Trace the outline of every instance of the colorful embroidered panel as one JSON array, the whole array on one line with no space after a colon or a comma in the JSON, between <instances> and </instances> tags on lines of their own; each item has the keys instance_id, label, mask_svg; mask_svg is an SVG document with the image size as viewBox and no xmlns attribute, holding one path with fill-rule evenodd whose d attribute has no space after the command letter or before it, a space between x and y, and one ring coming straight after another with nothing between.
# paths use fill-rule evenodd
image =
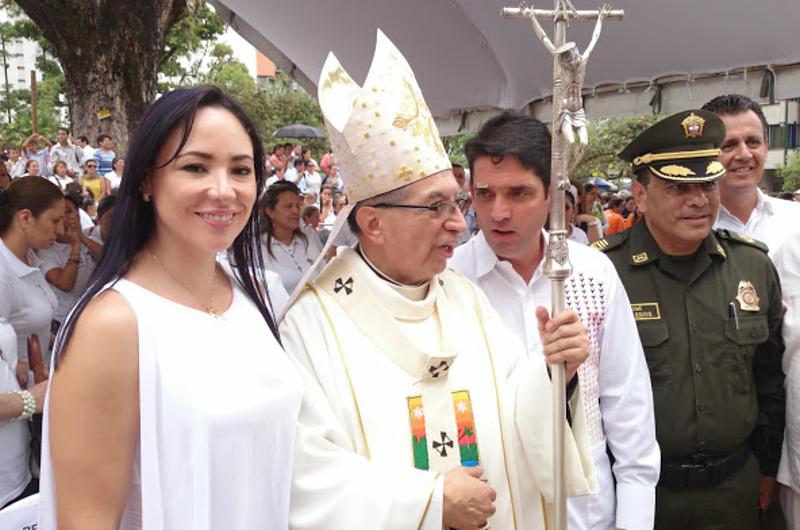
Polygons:
<instances>
[{"instance_id":1,"label":"colorful embroidered panel","mask_svg":"<svg viewBox=\"0 0 800 530\"><path fill-rule=\"evenodd\" d=\"M466 467L476 467L479 463L479 456L475 426L470 396L467 390L452 392L452 398L458 432L458 440L461 464ZM412 449L415 469L429 470L429 464L423 402L421 396L408 397L408 405L412 439Z\"/></svg>"}]
</instances>

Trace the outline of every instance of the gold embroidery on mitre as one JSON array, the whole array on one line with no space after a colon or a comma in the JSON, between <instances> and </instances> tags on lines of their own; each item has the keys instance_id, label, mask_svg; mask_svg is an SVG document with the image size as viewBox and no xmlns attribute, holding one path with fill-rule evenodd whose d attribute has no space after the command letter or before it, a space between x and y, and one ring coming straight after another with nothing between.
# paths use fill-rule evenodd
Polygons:
<instances>
[{"instance_id":1,"label":"gold embroidery on mitre","mask_svg":"<svg viewBox=\"0 0 800 530\"><path fill-rule=\"evenodd\" d=\"M706 167L706 174L709 175L715 174L724 171L724 166L718 161L713 161Z\"/></svg>"},{"instance_id":2,"label":"gold embroidery on mitre","mask_svg":"<svg viewBox=\"0 0 800 530\"><path fill-rule=\"evenodd\" d=\"M752 283L751 282L743 280L739 282L738 289L738 293L736 297L742 310L755 312L759 311L759 302L760 300Z\"/></svg>"},{"instance_id":3,"label":"gold embroidery on mitre","mask_svg":"<svg viewBox=\"0 0 800 530\"><path fill-rule=\"evenodd\" d=\"M705 121L705 119L692 113L684 119L681 123L683 127L686 138L702 137Z\"/></svg>"},{"instance_id":4,"label":"gold embroidery on mitre","mask_svg":"<svg viewBox=\"0 0 800 530\"><path fill-rule=\"evenodd\" d=\"M327 77L323 84L323 89L327 89L331 88L334 84L341 83L347 84L351 82L350 78L344 70L342 66L338 66L338 67L331 71Z\"/></svg>"},{"instance_id":5,"label":"gold embroidery on mitre","mask_svg":"<svg viewBox=\"0 0 800 530\"><path fill-rule=\"evenodd\" d=\"M674 165L669 165L659 168L659 172L669 176L680 176L684 177L689 176L694 176L696 175L694 171L687 167L673 164Z\"/></svg>"},{"instance_id":6,"label":"gold embroidery on mitre","mask_svg":"<svg viewBox=\"0 0 800 530\"><path fill-rule=\"evenodd\" d=\"M395 117L392 123L394 126L408 132L415 137L420 137L424 140L426 144L435 149L440 156L446 157L443 147L439 141L436 126L429 109L427 105L407 79L403 80L405 90L403 96L403 100L401 110Z\"/></svg>"},{"instance_id":7,"label":"gold embroidery on mitre","mask_svg":"<svg viewBox=\"0 0 800 530\"><path fill-rule=\"evenodd\" d=\"M413 170L407 166L403 165L397 172L396 175L400 178L407 182L410 181L413 176Z\"/></svg>"}]
</instances>

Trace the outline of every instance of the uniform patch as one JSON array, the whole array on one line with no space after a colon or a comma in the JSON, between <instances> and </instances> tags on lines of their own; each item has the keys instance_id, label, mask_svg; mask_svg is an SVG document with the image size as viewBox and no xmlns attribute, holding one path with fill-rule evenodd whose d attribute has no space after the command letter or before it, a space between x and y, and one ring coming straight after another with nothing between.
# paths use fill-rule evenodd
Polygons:
<instances>
[{"instance_id":1,"label":"uniform patch","mask_svg":"<svg viewBox=\"0 0 800 530\"><path fill-rule=\"evenodd\" d=\"M661 320L660 308L658 302L653 302L651 303L643 303L631 304L631 308L636 321L655 320Z\"/></svg>"},{"instance_id":2,"label":"uniform patch","mask_svg":"<svg viewBox=\"0 0 800 530\"><path fill-rule=\"evenodd\" d=\"M476 432L470 396L467 390L452 392L452 399L458 432L458 447L462 466L469 467L476 467L479 463L479 457ZM424 410L422 396L407 397L412 439L412 450L415 468L423 470L429 470L429 463ZM433 447L440 452L454 449L455 444L447 437L440 440L434 440Z\"/></svg>"},{"instance_id":3,"label":"uniform patch","mask_svg":"<svg viewBox=\"0 0 800 530\"><path fill-rule=\"evenodd\" d=\"M751 282L743 280L739 282L738 291L736 298L738 300L740 307L743 311L758 312L759 310L759 302L760 300L752 283Z\"/></svg>"},{"instance_id":4,"label":"uniform patch","mask_svg":"<svg viewBox=\"0 0 800 530\"><path fill-rule=\"evenodd\" d=\"M632 259L635 264L638 264L643 263L647 261L649 257L647 253L646 252L642 252L640 253L632 256Z\"/></svg>"}]
</instances>

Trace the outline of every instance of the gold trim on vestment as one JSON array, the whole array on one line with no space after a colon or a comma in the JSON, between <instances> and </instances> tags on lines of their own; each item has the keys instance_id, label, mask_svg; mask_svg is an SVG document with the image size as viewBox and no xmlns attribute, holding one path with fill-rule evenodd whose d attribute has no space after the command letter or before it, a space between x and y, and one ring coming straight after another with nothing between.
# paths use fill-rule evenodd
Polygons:
<instances>
[{"instance_id":1,"label":"gold trim on vestment","mask_svg":"<svg viewBox=\"0 0 800 530\"><path fill-rule=\"evenodd\" d=\"M363 423L361 412L354 390L352 380L349 371L347 362L344 356L343 349L334 325L330 316L318 292L316 287L310 283L306 285L314 294L320 306L334 337L348 382L348 385L356 412L359 427L366 451L367 459L371 459L371 454Z\"/></svg>"},{"instance_id":2,"label":"gold trim on vestment","mask_svg":"<svg viewBox=\"0 0 800 530\"><path fill-rule=\"evenodd\" d=\"M500 426L500 434L504 467L512 511L512 520L514 529L516 530L517 527L513 488L511 483L505 442L502 413L497 383L496 371L491 348L485 328L483 320L475 294L470 285L459 275L457 276L473 297L473 308L478 319L486 347L489 361L491 368L495 394L498 419ZM545 529L547 528L545 515Z\"/></svg>"}]
</instances>

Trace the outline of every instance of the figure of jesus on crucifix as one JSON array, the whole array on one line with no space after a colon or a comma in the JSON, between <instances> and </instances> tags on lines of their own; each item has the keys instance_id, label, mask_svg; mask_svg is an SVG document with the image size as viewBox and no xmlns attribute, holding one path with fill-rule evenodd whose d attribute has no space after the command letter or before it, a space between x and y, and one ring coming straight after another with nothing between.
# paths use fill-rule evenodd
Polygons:
<instances>
[{"instance_id":1,"label":"figure of jesus on crucifix","mask_svg":"<svg viewBox=\"0 0 800 530\"><path fill-rule=\"evenodd\" d=\"M570 169L581 159L588 144L588 136L586 116L583 106L582 91L586 70L586 64L599 38L602 28L602 21L610 11L610 5L605 3L598 14L595 27L590 42L582 54L579 50L576 43L572 40L556 48L542 27L536 16L530 17L533 28L536 34L551 54L558 57L561 66L563 91L562 109L557 121L557 125L571 147L575 142L575 132L579 140L578 150L572 162ZM555 13L577 13L570 0L557 0Z\"/></svg>"}]
</instances>

